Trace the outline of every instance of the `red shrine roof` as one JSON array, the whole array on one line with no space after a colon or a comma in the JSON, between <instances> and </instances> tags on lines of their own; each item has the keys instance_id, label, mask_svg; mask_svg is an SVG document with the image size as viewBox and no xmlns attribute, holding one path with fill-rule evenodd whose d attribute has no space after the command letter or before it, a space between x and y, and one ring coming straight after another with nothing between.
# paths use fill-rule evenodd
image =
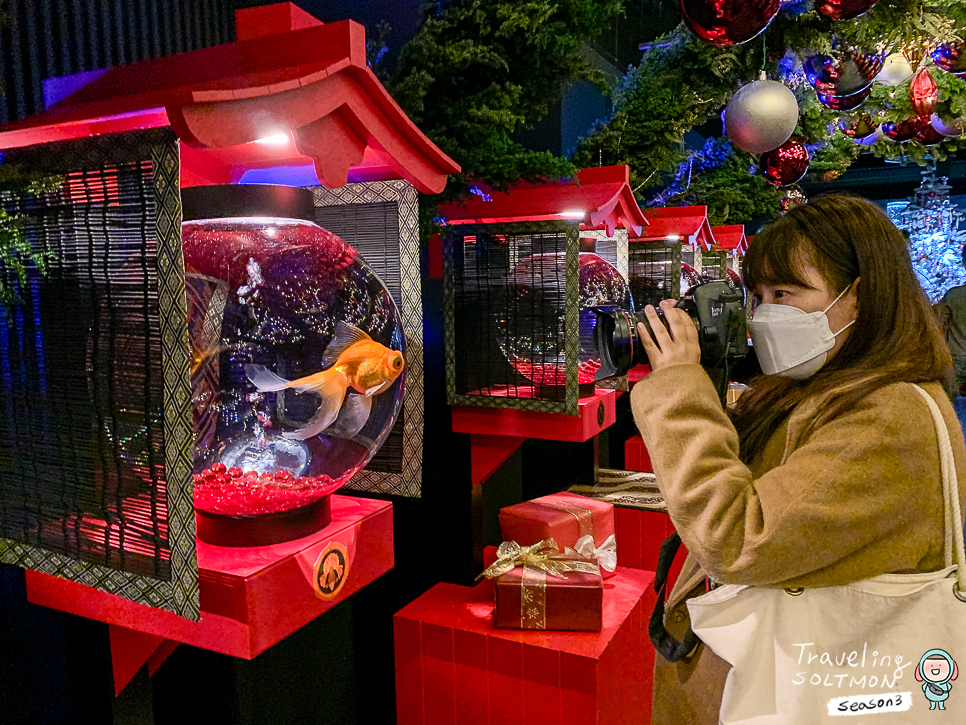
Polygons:
<instances>
[{"instance_id":1,"label":"red shrine roof","mask_svg":"<svg viewBox=\"0 0 966 725\"><path fill-rule=\"evenodd\" d=\"M738 224L734 225L725 225L711 227L716 244L715 245L718 250L730 251L743 257L747 250L748 242L743 224Z\"/></svg>"},{"instance_id":2,"label":"red shrine roof","mask_svg":"<svg viewBox=\"0 0 966 725\"><path fill-rule=\"evenodd\" d=\"M645 233L636 237L632 236L631 241L651 241L679 239L683 242L695 247L699 246L710 252L715 241L707 216L707 206L691 206L689 207L666 207L643 210L649 224Z\"/></svg>"},{"instance_id":3,"label":"red shrine roof","mask_svg":"<svg viewBox=\"0 0 966 725\"><path fill-rule=\"evenodd\" d=\"M450 224L538 221L566 219L580 220L582 230L603 228L612 236L616 228L628 229L630 236L640 235L648 223L629 186L629 170L627 166L583 168L577 172L577 182L566 180L542 184L521 183L513 186L506 192L495 191L483 185L475 186L475 196L464 202L440 205L439 212Z\"/></svg>"},{"instance_id":4,"label":"red shrine roof","mask_svg":"<svg viewBox=\"0 0 966 725\"><path fill-rule=\"evenodd\" d=\"M248 170L307 167L323 185L336 188L350 181L403 178L425 193L438 193L444 189L448 175L460 169L410 121L367 66L364 27L350 20L324 25L288 2L236 12L238 42L116 67L85 75L94 78L43 112L0 131L0 149L126 130L171 126L182 141L182 186L238 182Z\"/></svg>"},{"instance_id":5,"label":"red shrine roof","mask_svg":"<svg viewBox=\"0 0 966 725\"><path fill-rule=\"evenodd\" d=\"M727 224L716 227L711 227L711 230L714 234L715 248L721 250L728 252L733 252L743 257L748 250L748 242L751 241L745 234L745 224Z\"/></svg>"}]
</instances>

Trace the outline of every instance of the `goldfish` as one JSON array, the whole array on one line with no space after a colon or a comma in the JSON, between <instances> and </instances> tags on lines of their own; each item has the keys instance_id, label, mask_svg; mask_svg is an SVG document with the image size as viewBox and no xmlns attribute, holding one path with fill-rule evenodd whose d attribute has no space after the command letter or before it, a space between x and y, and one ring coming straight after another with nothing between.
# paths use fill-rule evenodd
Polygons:
<instances>
[{"instance_id":1,"label":"goldfish","mask_svg":"<svg viewBox=\"0 0 966 725\"><path fill-rule=\"evenodd\" d=\"M292 389L298 393L311 392L321 396L320 407L308 422L296 430L283 433L285 437L304 440L320 433L339 421L340 432L346 437L351 437L361 430L369 416L372 397L388 389L404 369L403 353L378 343L357 327L339 321L333 336L323 355L323 371L291 381L282 378L260 365L249 364L245 366L246 376L260 393ZM350 388L361 395L354 395L347 401L347 394ZM344 401L348 403L344 414L340 416Z\"/></svg>"}]
</instances>

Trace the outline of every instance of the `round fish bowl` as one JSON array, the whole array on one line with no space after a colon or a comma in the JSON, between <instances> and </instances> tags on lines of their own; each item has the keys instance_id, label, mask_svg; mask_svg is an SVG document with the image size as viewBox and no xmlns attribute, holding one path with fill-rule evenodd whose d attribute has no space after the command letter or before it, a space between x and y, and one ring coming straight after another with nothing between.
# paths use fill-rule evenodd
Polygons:
<instances>
[{"instance_id":1,"label":"round fish bowl","mask_svg":"<svg viewBox=\"0 0 966 725\"><path fill-rule=\"evenodd\" d=\"M190 349L190 367L194 424L194 486L200 539L224 545L261 545L306 535L328 523L328 497L367 464L388 436L401 409L405 371L405 343L398 310L386 286L348 243L303 217L311 214L311 192L280 187L203 187L195 196L184 189L186 218L182 228Z\"/></svg>"},{"instance_id":2,"label":"round fish bowl","mask_svg":"<svg viewBox=\"0 0 966 725\"><path fill-rule=\"evenodd\" d=\"M562 386L566 384L565 345L565 253L534 254L520 261L511 273L503 312L497 321L498 342L508 361L518 373L537 386ZM592 384L601 362L593 341L593 330L596 323L594 307L615 305L625 309L632 307L627 281L611 263L591 252L582 252L579 256L579 332L577 380L579 385Z\"/></svg>"}]
</instances>

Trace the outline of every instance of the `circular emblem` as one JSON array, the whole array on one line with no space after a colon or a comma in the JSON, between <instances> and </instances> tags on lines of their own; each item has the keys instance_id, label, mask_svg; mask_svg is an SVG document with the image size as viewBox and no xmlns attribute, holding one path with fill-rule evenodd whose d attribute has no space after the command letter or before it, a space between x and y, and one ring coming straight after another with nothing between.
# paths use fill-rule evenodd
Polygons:
<instances>
[{"instance_id":1,"label":"circular emblem","mask_svg":"<svg viewBox=\"0 0 966 725\"><path fill-rule=\"evenodd\" d=\"M602 427L604 423L605 417L605 408L603 402L600 402L598 406L597 415L597 419L598 427Z\"/></svg>"},{"instance_id":2,"label":"circular emblem","mask_svg":"<svg viewBox=\"0 0 966 725\"><path fill-rule=\"evenodd\" d=\"M330 600L337 597L348 575L349 568L346 547L337 542L330 542L320 554L315 565L315 588L317 596L325 600Z\"/></svg>"}]
</instances>

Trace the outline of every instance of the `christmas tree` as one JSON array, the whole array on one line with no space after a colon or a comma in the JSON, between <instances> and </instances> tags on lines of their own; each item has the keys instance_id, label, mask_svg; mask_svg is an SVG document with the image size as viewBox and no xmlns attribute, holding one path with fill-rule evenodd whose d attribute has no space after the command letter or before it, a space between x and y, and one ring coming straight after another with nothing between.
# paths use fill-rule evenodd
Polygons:
<instances>
[{"instance_id":1,"label":"christmas tree","mask_svg":"<svg viewBox=\"0 0 966 725\"><path fill-rule=\"evenodd\" d=\"M683 7L688 23L647 45L640 65L629 70L615 96L614 111L586 136L573 159L578 166L623 163L630 165L635 186L662 190L644 202L668 204L707 204L712 223L734 223L779 212L784 193L757 173L763 165L758 155L737 149L722 133L720 116L735 92L764 74L788 87L798 100L799 114L792 136L809 152L809 178L835 179L863 152L922 164L959 152L961 140L939 132L960 133L966 116L966 53L962 52L966 15L965 0L851 0L842 3L772 2L774 13L760 18L762 33L742 43L713 45L687 26L700 30L705 0L684 0ZM866 74L867 87L858 94L818 94L849 79L848 72ZM893 141L882 132L912 122L931 126L906 142ZM910 73L872 82L889 57L903 61ZM685 150L684 134L697 126L710 140L701 149ZM912 92L916 70L923 72L918 85L935 84L933 99L916 99ZM862 14L837 20L834 10L846 8ZM737 3L724 0L724 4L767 9L768 3ZM863 124L878 135L856 136Z\"/></svg>"}]
</instances>

